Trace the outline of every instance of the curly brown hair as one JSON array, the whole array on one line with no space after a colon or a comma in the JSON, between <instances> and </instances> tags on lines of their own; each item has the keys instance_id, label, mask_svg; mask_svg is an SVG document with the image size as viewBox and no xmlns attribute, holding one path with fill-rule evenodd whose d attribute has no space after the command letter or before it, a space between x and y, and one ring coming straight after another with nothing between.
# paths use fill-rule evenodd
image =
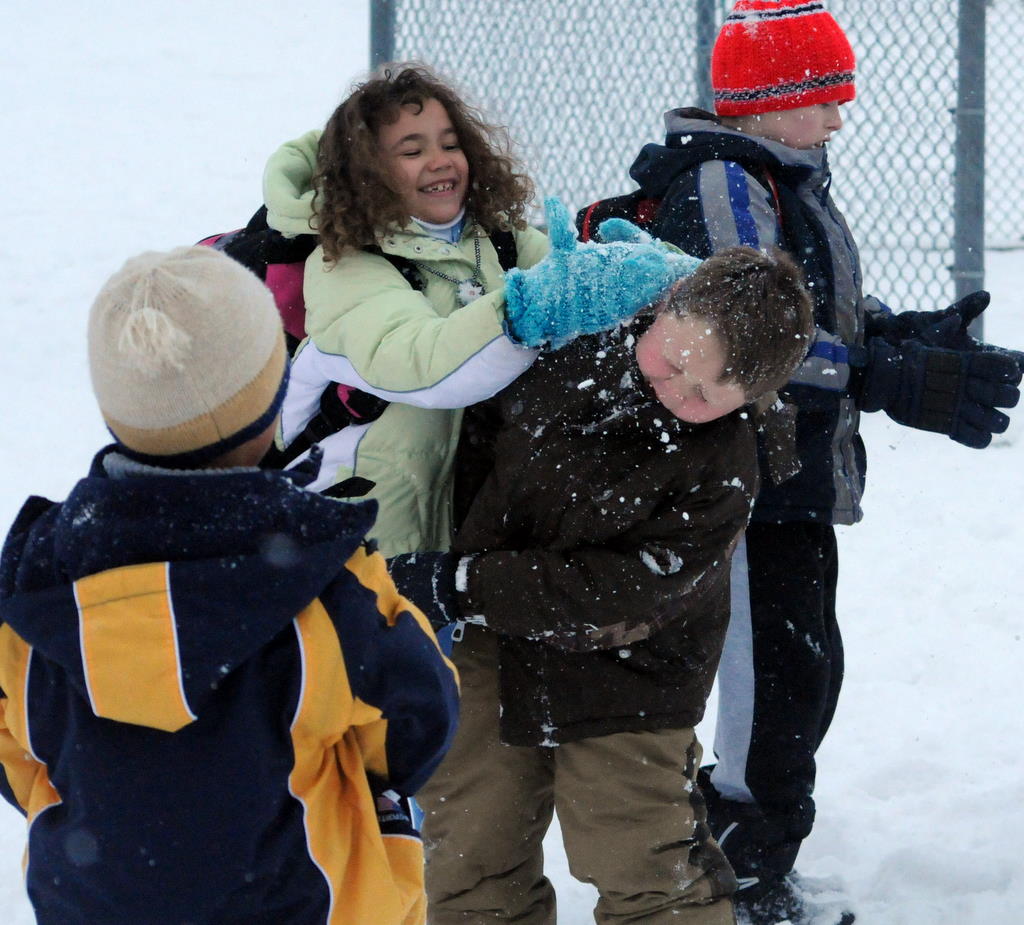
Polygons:
<instances>
[{"instance_id":1,"label":"curly brown hair","mask_svg":"<svg viewBox=\"0 0 1024 925\"><path fill-rule=\"evenodd\" d=\"M717 331L722 339L726 357L724 379L739 384L752 401L766 392L783 386L806 355L814 335L813 301L804 286L801 270L791 258L776 248L767 253L743 246L734 246L721 251L704 261L693 275L680 281L670 289L658 306L658 311L669 311L680 317L691 315L707 320Z\"/></svg>"},{"instance_id":2,"label":"curly brown hair","mask_svg":"<svg viewBox=\"0 0 1024 925\"><path fill-rule=\"evenodd\" d=\"M327 261L337 261L345 249L373 245L382 229L404 225L412 218L393 188L376 143L382 125L392 124L400 117L402 105L422 105L433 98L444 106L469 165L469 189L465 205L468 213L489 233L503 228L524 227L526 208L533 196L533 185L512 156L506 129L486 122L481 114L462 100L454 90L422 64L399 64L384 65L371 79L357 85L328 120L319 143L316 169L313 178L314 193L313 208L321 242Z\"/></svg>"}]
</instances>

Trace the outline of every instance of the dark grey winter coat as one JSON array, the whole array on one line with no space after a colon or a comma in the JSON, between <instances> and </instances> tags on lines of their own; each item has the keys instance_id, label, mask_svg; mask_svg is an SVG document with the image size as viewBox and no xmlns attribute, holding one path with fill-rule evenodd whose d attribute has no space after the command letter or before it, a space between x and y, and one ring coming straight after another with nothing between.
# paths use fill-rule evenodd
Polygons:
<instances>
[{"instance_id":1,"label":"dark grey winter coat","mask_svg":"<svg viewBox=\"0 0 1024 925\"><path fill-rule=\"evenodd\" d=\"M470 562L460 603L464 615L482 615L488 628L500 634L501 738L511 745L551 744L622 731L693 726L701 719L719 659L728 618L728 583L732 550L748 519L758 483L754 425L746 409L697 427L674 419L653 395L635 364L634 337L651 319L605 334L585 337L544 356L494 400L500 417L493 467L456 536L454 548L459 554L479 553Z\"/></svg>"},{"instance_id":2,"label":"dark grey winter coat","mask_svg":"<svg viewBox=\"0 0 1024 925\"><path fill-rule=\"evenodd\" d=\"M806 521L847 525L860 521L866 462L851 374L849 348L862 346L877 314L889 311L873 297L863 295L859 253L846 223L830 195L831 176L825 148L801 150L727 128L699 109L679 109L666 114L666 144L645 144L629 172L646 196L663 200L650 232L696 256L705 257L738 243L758 248L781 247L801 263L815 303L816 339L780 397L797 408L797 447L801 463L801 473L776 485L766 478L752 519L767 522Z\"/></svg>"}]
</instances>

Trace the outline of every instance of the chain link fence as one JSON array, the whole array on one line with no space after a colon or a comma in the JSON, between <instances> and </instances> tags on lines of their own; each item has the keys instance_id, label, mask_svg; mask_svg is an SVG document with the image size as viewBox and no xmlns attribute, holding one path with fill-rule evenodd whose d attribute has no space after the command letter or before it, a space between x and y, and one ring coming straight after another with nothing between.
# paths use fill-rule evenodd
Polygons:
<instances>
[{"instance_id":1,"label":"chain link fence","mask_svg":"<svg viewBox=\"0 0 1024 925\"><path fill-rule=\"evenodd\" d=\"M986 245L995 248L1024 248L1024 158L1021 154L1020 140L1024 124L1024 66L1020 52L1024 45L1024 0L987 0L986 101L986 154L985 165L986 187Z\"/></svg>"},{"instance_id":2,"label":"chain link fence","mask_svg":"<svg viewBox=\"0 0 1024 925\"><path fill-rule=\"evenodd\" d=\"M662 112L679 105L707 104L709 47L732 0L644 0L502 0L385 0L375 6L376 58L424 61L452 80L493 120L506 124L541 195L558 195L574 210L596 199L633 189L626 170L644 142L663 138ZM957 175L956 122L960 0L833 0L827 5L847 33L858 57L858 99L844 109L845 126L830 146L835 198L855 233L861 251L866 290L898 309L941 307L954 297L954 211ZM1010 145L1024 114L1024 82L1009 80L1024 36L1023 0L988 0L975 3L977 19L988 12L989 68L988 172L999 179L989 183L989 241L1008 245L1024 236L1010 192L1024 196L1024 162Z\"/></svg>"}]
</instances>

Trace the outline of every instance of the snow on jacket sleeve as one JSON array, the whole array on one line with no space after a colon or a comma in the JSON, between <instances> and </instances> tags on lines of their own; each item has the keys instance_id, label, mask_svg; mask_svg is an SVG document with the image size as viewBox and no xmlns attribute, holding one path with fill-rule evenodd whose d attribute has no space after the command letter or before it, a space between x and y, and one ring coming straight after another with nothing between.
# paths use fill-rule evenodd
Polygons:
<instances>
[{"instance_id":1,"label":"snow on jacket sleeve","mask_svg":"<svg viewBox=\"0 0 1024 925\"><path fill-rule=\"evenodd\" d=\"M469 617L479 615L490 629L509 635L540 639L569 650L607 649L648 637L667 623L721 600L732 549L749 516L758 479L752 424L737 414L694 429L680 424L641 391L631 328L583 338L543 359L502 398L509 414L495 447L496 465L478 492L454 542L455 551L469 558L459 576L461 611ZM603 432L599 422L623 428L615 437Z\"/></svg>"},{"instance_id":2,"label":"snow on jacket sleeve","mask_svg":"<svg viewBox=\"0 0 1024 925\"><path fill-rule=\"evenodd\" d=\"M676 619L699 612L727 581L732 550L748 518L752 500L748 486L722 480L695 493L682 490L637 507L633 496L608 500L608 518L627 517L635 522L614 542L568 549L533 548L489 551L473 556L468 563L465 591L459 597L464 615L480 615L487 628L506 635L540 639L562 648L579 651L613 648L644 639Z\"/></svg>"},{"instance_id":3,"label":"snow on jacket sleeve","mask_svg":"<svg viewBox=\"0 0 1024 925\"><path fill-rule=\"evenodd\" d=\"M754 176L734 161L706 161L697 168L687 183L676 183L669 191L659 212L659 219L652 231L663 239L682 247L695 247L687 232L688 222L702 222L706 240L703 246L692 252L707 256L729 247L739 245L762 249L783 246L779 222L772 193ZM846 390L851 379L847 346L840 337L819 327L804 362L794 372L789 384L807 386L832 392ZM801 404L808 404L806 394Z\"/></svg>"}]
</instances>

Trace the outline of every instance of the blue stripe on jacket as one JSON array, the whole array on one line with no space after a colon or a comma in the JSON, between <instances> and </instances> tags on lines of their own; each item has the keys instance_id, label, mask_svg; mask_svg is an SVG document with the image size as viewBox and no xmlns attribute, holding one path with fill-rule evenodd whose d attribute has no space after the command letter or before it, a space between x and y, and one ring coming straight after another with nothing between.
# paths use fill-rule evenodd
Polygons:
<instances>
[{"instance_id":1,"label":"blue stripe on jacket","mask_svg":"<svg viewBox=\"0 0 1024 925\"><path fill-rule=\"evenodd\" d=\"M755 222L750 210L750 201L747 183L747 174L739 164L727 160L723 165L725 170L730 205L733 213L740 245L758 248L760 243Z\"/></svg>"}]
</instances>

